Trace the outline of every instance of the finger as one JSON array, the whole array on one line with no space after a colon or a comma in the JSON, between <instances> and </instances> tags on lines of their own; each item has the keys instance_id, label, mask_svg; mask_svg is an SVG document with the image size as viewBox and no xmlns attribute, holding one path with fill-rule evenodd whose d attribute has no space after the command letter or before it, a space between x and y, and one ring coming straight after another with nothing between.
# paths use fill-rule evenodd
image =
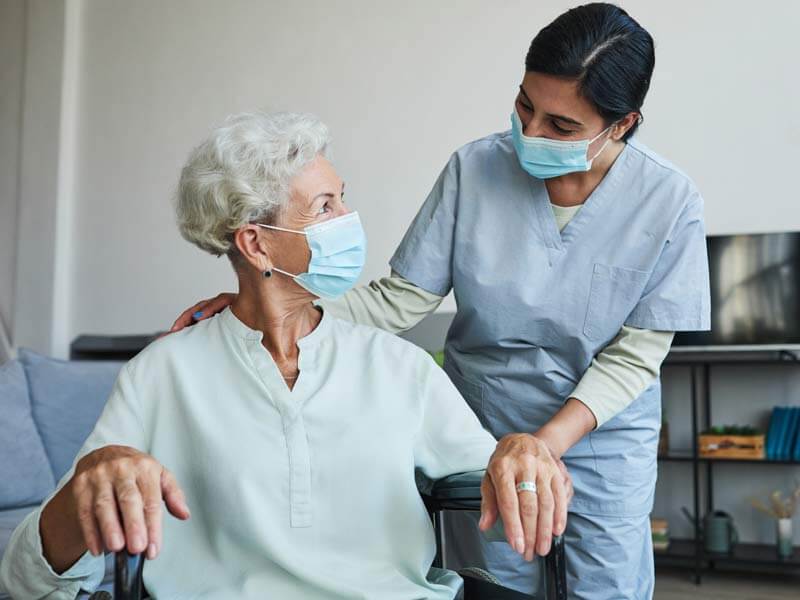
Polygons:
<instances>
[{"instance_id":1,"label":"finger","mask_svg":"<svg viewBox=\"0 0 800 600\"><path fill-rule=\"evenodd\" d=\"M144 509L142 496L135 480L131 478L120 481L115 484L115 493L125 532L127 549L132 554L141 554L147 547L147 530L144 517Z\"/></svg>"},{"instance_id":2,"label":"finger","mask_svg":"<svg viewBox=\"0 0 800 600\"><path fill-rule=\"evenodd\" d=\"M492 481L496 491L498 508L505 530L507 540L514 550L520 554L524 553L525 544L523 527L520 518L518 498L516 488L516 480L512 471L506 470L496 474L492 473Z\"/></svg>"},{"instance_id":3,"label":"finger","mask_svg":"<svg viewBox=\"0 0 800 600\"><path fill-rule=\"evenodd\" d=\"M182 520L190 518L191 514L185 499L184 494L173 475L166 469L162 471L160 484L162 495L166 504L167 508L172 515Z\"/></svg>"},{"instance_id":4,"label":"finger","mask_svg":"<svg viewBox=\"0 0 800 600\"><path fill-rule=\"evenodd\" d=\"M114 493L110 481L95 489L93 498L92 507L93 513L99 527L105 548L110 551L115 552L122 550L125 546L125 538L120 520Z\"/></svg>"},{"instance_id":5,"label":"finger","mask_svg":"<svg viewBox=\"0 0 800 600\"><path fill-rule=\"evenodd\" d=\"M483 478L481 485L481 516L479 522L479 528L483 531L490 529L496 522L498 514L496 492L490 478L487 473Z\"/></svg>"},{"instance_id":6,"label":"finger","mask_svg":"<svg viewBox=\"0 0 800 600\"><path fill-rule=\"evenodd\" d=\"M162 493L159 476L153 477L151 472L150 476L145 476L141 477L138 483L141 492L143 504L143 511L148 542L146 552L147 559L151 560L155 559L161 549L162 541L162 523L163 519L162 504Z\"/></svg>"},{"instance_id":7,"label":"finger","mask_svg":"<svg viewBox=\"0 0 800 600\"><path fill-rule=\"evenodd\" d=\"M572 478L570 473L565 469L566 476L565 487L567 494L567 510L569 504L574 496L574 487Z\"/></svg>"},{"instance_id":8,"label":"finger","mask_svg":"<svg viewBox=\"0 0 800 600\"><path fill-rule=\"evenodd\" d=\"M182 313L179 316L175 321L170 329L170 332L178 331L193 324L195 322L194 315L198 312L203 311L205 306L209 301L208 300L204 300L199 302L187 309Z\"/></svg>"},{"instance_id":9,"label":"finger","mask_svg":"<svg viewBox=\"0 0 800 600\"><path fill-rule=\"evenodd\" d=\"M523 555L526 560L531 561L535 552L537 539L539 508L539 492L523 491L518 492L519 504L519 512L522 523L524 540L524 550ZM535 481L535 475L531 473L522 477L521 480L528 481Z\"/></svg>"},{"instance_id":10,"label":"finger","mask_svg":"<svg viewBox=\"0 0 800 600\"><path fill-rule=\"evenodd\" d=\"M90 553L94 556L98 556L103 553L104 545L100 530L94 514L91 491L88 489L77 494L76 502L79 525L85 542Z\"/></svg>"},{"instance_id":11,"label":"finger","mask_svg":"<svg viewBox=\"0 0 800 600\"><path fill-rule=\"evenodd\" d=\"M207 305L203 309L203 318L208 318L217 314L223 310L232 303L236 295L228 293L222 293L209 300Z\"/></svg>"},{"instance_id":12,"label":"finger","mask_svg":"<svg viewBox=\"0 0 800 600\"><path fill-rule=\"evenodd\" d=\"M559 536L563 534L566 526L568 501L569 503L565 477L561 476L557 476L552 479L551 488L555 504L553 528L553 535Z\"/></svg>"},{"instance_id":13,"label":"finger","mask_svg":"<svg viewBox=\"0 0 800 600\"><path fill-rule=\"evenodd\" d=\"M541 477L537 483L538 493L538 515L536 537L536 553L540 556L546 556L550 549L553 531L553 525L555 504L552 489L552 480L549 480L545 477ZM526 555L527 560L533 560L533 550L531 549L530 554L530 558Z\"/></svg>"}]
</instances>

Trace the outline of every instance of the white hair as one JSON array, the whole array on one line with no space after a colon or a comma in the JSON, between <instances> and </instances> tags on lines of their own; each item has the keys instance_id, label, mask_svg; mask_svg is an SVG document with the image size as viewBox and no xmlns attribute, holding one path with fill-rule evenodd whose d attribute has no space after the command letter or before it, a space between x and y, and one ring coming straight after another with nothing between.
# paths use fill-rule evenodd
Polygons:
<instances>
[{"instance_id":1,"label":"white hair","mask_svg":"<svg viewBox=\"0 0 800 600\"><path fill-rule=\"evenodd\" d=\"M181 173L176 205L177 220L182 237L214 255L230 254L234 250L233 233L246 223L270 221L289 200L290 180L318 155L329 156L330 138L328 128L312 114L284 113L245 113L231 116L191 153Z\"/></svg>"}]
</instances>

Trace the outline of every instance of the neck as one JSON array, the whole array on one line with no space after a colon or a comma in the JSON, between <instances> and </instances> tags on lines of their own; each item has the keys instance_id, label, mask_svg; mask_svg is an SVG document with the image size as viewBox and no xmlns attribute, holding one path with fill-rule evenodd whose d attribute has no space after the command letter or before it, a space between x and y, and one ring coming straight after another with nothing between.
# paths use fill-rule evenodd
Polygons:
<instances>
[{"instance_id":1,"label":"neck","mask_svg":"<svg viewBox=\"0 0 800 600\"><path fill-rule=\"evenodd\" d=\"M263 332L262 343L272 356L276 363L280 365L297 358L298 353L297 342L314 330L321 320L321 312L314 307L308 292L299 288L293 281L250 281L240 276L238 296L232 304L231 309L236 317L250 328Z\"/></svg>"},{"instance_id":2,"label":"neck","mask_svg":"<svg viewBox=\"0 0 800 600\"><path fill-rule=\"evenodd\" d=\"M607 147L593 160L591 170L584 172L577 172L546 180L545 184L551 202L556 205L565 207L576 206L584 203L606 175L618 157L624 149L625 143L621 141L609 142Z\"/></svg>"}]
</instances>

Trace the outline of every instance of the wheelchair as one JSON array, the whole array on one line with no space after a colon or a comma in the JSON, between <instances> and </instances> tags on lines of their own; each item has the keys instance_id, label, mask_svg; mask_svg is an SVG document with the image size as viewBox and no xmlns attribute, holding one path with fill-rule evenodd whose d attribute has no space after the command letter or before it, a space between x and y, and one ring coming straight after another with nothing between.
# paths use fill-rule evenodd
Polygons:
<instances>
[{"instance_id":1,"label":"wheelchair","mask_svg":"<svg viewBox=\"0 0 800 600\"><path fill-rule=\"evenodd\" d=\"M535 597L501 586L494 577L482 570L469 568L458 571L464 581L464 600L567 600L565 553L563 538L559 536L554 538L550 553L543 558L544 566L542 570L544 597ZM443 511L480 511L480 485L484 472L479 471L453 475L434 482L429 492L421 494L433 522L437 548L433 566L442 567L445 547L443 520ZM114 593L99 591L93 593L88 600L141 600L147 597L143 584L142 575L145 560L143 555L130 555L124 550L114 556Z\"/></svg>"}]
</instances>

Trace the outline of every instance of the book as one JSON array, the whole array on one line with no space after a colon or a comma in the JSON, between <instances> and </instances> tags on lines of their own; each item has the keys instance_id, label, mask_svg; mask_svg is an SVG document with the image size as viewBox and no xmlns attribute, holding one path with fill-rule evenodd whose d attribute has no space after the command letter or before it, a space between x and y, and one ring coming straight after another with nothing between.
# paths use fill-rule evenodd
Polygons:
<instances>
[{"instance_id":1,"label":"book","mask_svg":"<svg viewBox=\"0 0 800 600\"><path fill-rule=\"evenodd\" d=\"M793 450L800 426L800 407L790 407L790 415L786 438L782 449L781 458L783 460L791 460L793 456Z\"/></svg>"},{"instance_id":2,"label":"book","mask_svg":"<svg viewBox=\"0 0 800 600\"><path fill-rule=\"evenodd\" d=\"M780 435L781 421L782 419L783 407L777 406L773 408L768 429L766 445L766 454L768 460L774 460L776 457L776 449Z\"/></svg>"}]
</instances>

